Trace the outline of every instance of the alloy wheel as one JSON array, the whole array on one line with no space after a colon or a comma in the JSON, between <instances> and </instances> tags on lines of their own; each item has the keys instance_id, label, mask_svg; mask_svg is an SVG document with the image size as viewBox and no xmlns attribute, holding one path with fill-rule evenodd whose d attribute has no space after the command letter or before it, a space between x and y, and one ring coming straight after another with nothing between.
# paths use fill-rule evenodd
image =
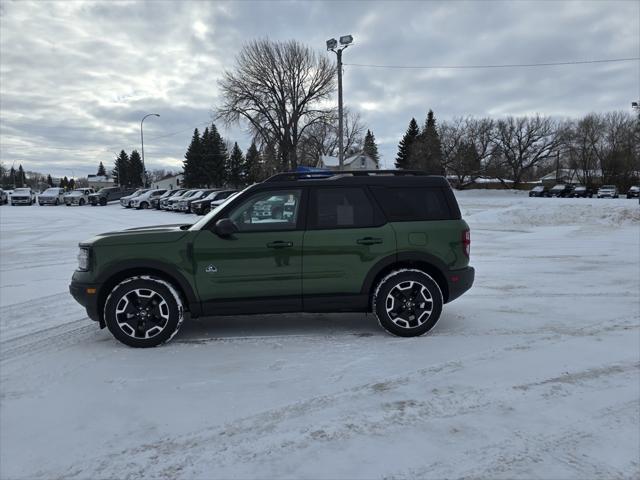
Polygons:
<instances>
[{"instance_id":1,"label":"alloy wheel","mask_svg":"<svg viewBox=\"0 0 640 480\"><path fill-rule=\"evenodd\" d=\"M146 339L151 338L161 333L167 325L169 318L169 305L161 294L149 288L141 288L132 290L124 294L118 302L115 313L117 323L120 329L127 335L133 338L142 339Z\"/></svg>"},{"instance_id":2,"label":"alloy wheel","mask_svg":"<svg viewBox=\"0 0 640 480\"><path fill-rule=\"evenodd\" d=\"M398 326L404 328L413 328L418 327L425 323L430 317L433 310L433 299L429 291L426 286L416 281L408 280L397 284L390 290L386 298L385 307L387 314L393 323Z\"/></svg>"}]
</instances>

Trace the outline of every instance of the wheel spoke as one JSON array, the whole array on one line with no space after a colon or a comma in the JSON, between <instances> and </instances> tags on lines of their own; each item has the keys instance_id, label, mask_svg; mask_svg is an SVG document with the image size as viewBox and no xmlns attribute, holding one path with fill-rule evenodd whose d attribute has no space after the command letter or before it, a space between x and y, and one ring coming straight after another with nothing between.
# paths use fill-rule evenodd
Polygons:
<instances>
[{"instance_id":1,"label":"wheel spoke","mask_svg":"<svg viewBox=\"0 0 640 480\"><path fill-rule=\"evenodd\" d=\"M417 328L428 320L433 309L433 301L430 293L426 286L416 281L404 281L395 285L388 293L385 305L388 317L398 326L404 328Z\"/></svg>"}]
</instances>

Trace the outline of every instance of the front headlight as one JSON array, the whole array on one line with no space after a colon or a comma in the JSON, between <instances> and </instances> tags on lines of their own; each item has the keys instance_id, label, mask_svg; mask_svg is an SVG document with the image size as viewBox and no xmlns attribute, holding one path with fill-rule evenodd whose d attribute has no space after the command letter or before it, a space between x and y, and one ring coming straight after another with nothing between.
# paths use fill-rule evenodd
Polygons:
<instances>
[{"instance_id":1,"label":"front headlight","mask_svg":"<svg viewBox=\"0 0 640 480\"><path fill-rule=\"evenodd\" d=\"M83 271L88 271L90 267L90 250L87 248L81 247L77 256L78 262L78 270Z\"/></svg>"}]
</instances>

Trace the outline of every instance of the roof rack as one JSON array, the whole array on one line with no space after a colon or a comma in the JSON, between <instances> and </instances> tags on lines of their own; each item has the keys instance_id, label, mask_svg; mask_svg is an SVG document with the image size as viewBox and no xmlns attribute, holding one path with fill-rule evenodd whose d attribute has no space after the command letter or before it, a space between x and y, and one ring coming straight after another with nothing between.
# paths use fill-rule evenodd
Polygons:
<instances>
[{"instance_id":1,"label":"roof rack","mask_svg":"<svg viewBox=\"0 0 640 480\"><path fill-rule=\"evenodd\" d=\"M406 176L427 176L427 172L416 170L356 170L352 171L329 171L307 172L289 172L279 173L268 178L264 182L271 182L295 180L318 179L333 179L346 176Z\"/></svg>"}]
</instances>

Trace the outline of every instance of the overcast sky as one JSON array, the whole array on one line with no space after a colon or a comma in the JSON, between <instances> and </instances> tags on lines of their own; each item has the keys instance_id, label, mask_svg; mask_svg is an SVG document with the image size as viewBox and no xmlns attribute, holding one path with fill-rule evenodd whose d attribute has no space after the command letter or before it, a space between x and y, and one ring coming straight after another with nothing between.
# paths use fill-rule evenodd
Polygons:
<instances>
[{"instance_id":1,"label":"overcast sky","mask_svg":"<svg viewBox=\"0 0 640 480\"><path fill-rule=\"evenodd\" d=\"M543 1L407 2L203 2L136 1L32 2L22 1L0 2L0 158L6 167L21 163L25 169L56 175L78 176L94 173L100 160L110 169L116 151L140 148L139 119L146 113L159 113L162 117L145 120L145 154L148 168L179 168L194 127L202 128L210 119L218 98L217 80L246 40L267 37L278 40L295 39L322 50L327 38L352 33L356 43L344 52L344 63L396 65L462 65L526 63L640 57L640 1L547 2ZM421 123L430 107L440 120L466 115L498 117L534 113L564 117L578 116L593 111L630 110L630 102L640 97L640 61L619 63L525 68L462 70L410 70L344 66L344 104L361 115L366 125L375 133L385 166L392 166L398 142L412 116ZM241 127L219 126L224 136L246 149L248 140Z\"/></svg>"}]
</instances>

